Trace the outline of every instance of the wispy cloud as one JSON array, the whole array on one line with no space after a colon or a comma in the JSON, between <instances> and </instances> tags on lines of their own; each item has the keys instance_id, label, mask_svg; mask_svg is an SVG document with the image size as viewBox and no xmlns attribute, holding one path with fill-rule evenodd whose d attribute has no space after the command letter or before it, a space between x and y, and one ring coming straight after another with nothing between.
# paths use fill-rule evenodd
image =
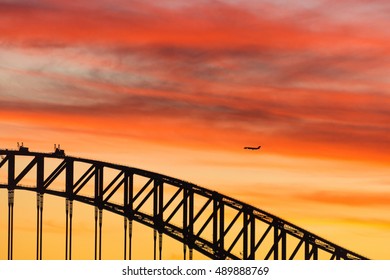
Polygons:
<instances>
[{"instance_id":1,"label":"wispy cloud","mask_svg":"<svg viewBox=\"0 0 390 280\"><path fill-rule=\"evenodd\" d=\"M347 206L360 207L387 207L390 203L390 193L384 193L362 192L353 192L355 193L347 192L332 192L322 191L309 194L300 195L299 198L305 200L313 202L318 202L328 204L339 204Z\"/></svg>"},{"instance_id":2,"label":"wispy cloud","mask_svg":"<svg viewBox=\"0 0 390 280\"><path fill-rule=\"evenodd\" d=\"M387 30L377 29L371 33L361 33L363 23L357 20L362 15L372 19L377 12L389 9L387 2L377 2L374 6L362 1L357 5L332 1L310 1L286 5L276 1L243 1L239 6L233 1L206 1L188 2L184 5L174 1L167 5L155 4L151 1L118 1L116 6L106 1L69 3L58 1L4 2L0 3L1 36L0 75L3 106L12 118L12 110L26 110L55 115L79 115L93 123L95 118L105 118L126 123L143 119L145 136L149 129L169 124L168 130L178 130L185 122L187 127L185 137L189 143L202 131L206 131L211 139L230 139L231 145L262 138L275 154L290 152L303 154L387 159L389 138L390 108L388 71L390 62L387 58L389 38ZM338 15L344 10L348 12L348 19ZM364 152L355 153L364 145Z\"/></svg>"}]
</instances>

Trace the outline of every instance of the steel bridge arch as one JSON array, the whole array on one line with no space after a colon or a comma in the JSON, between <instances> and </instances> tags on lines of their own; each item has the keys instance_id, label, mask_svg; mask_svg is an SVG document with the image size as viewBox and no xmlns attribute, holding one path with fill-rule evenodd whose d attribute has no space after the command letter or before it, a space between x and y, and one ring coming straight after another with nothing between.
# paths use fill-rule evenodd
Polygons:
<instances>
[{"instance_id":1,"label":"steel bridge arch","mask_svg":"<svg viewBox=\"0 0 390 280\"><path fill-rule=\"evenodd\" d=\"M72 229L73 201L78 201L95 207L95 259L101 259L102 210L106 210L124 217L124 259L131 259L132 222L135 221L154 229L154 259L162 259L162 235L164 234L183 243L184 260L188 249L189 259L192 259L193 249L212 259L255 259L260 250L266 252L264 259L296 259L298 252L302 251L304 259L319 259L319 252L325 252L332 259L368 259L360 255L337 245L267 212L222 194L179 179L149 171L117 164L89 159L66 156L62 150L56 149L54 153L31 152L24 146L17 150L1 150L0 170L7 165L7 183L0 184L0 188L8 190L8 259L12 259L13 249L13 222L14 190L21 190L37 192L37 259L42 259L42 224L43 194L49 194L66 198L66 246L65 259L71 259L72 251ZM36 170L36 186L27 186L19 184L34 167ZM65 189L61 191L49 188L61 174L65 174ZM49 174L45 174L45 163L49 158L61 161ZM17 174L16 169L17 160L21 157L29 159L29 163ZM76 179L75 166L79 162L90 167ZM134 187L134 176L146 178L147 182L137 191ZM80 191L88 184L93 183L94 189L92 196L81 195ZM104 182L105 173L107 169L118 171L117 175L106 184ZM234 234L228 241L226 237L237 223L241 223L239 232ZM115 203L111 198L117 193L123 194L123 204ZM167 199L164 191L167 185L175 188L175 192ZM227 210L235 212L234 218L227 223L225 216ZM289 251L287 243L288 238L297 241ZM231 251L240 242L241 254L236 254ZM198 198L203 198L202 207L195 208L195 204ZM152 205L151 213L142 211L147 203ZM174 217L179 217L182 222L179 226L171 222ZM271 235L272 245L267 247L263 241ZM206 227L211 228L211 235L204 237ZM199 223L204 220L198 230L194 225ZM259 231L259 225L265 226L265 230ZM159 253L157 249L157 232L158 233Z\"/></svg>"}]
</instances>

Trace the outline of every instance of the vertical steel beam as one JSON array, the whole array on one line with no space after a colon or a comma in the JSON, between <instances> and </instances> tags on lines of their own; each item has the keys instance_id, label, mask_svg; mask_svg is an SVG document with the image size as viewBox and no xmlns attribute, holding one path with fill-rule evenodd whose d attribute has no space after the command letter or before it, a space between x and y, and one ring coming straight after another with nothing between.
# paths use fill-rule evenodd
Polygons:
<instances>
[{"instance_id":1,"label":"vertical steel beam","mask_svg":"<svg viewBox=\"0 0 390 280\"><path fill-rule=\"evenodd\" d=\"M162 244L163 237L162 233L159 233L159 260L162 260L162 246L163 242Z\"/></svg>"},{"instance_id":2,"label":"vertical steel beam","mask_svg":"<svg viewBox=\"0 0 390 280\"><path fill-rule=\"evenodd\" d=\"M69 200L69 258L71 261L72 257L72 228L73 208L73 200Z\"/></svg>"},{"instance_id":3,"label":"vertical steel beam","mask_svg":"<svg viewBox=\"0 0 390 280\"><path fill-rule=\"evenodd\" d=\"M274 260L278 260L279 258L279 235L278 222L275 218L274 222L274 226L273 224L274 230Z\"/></svg>"},{"instance_id":4,"label":"vertical steel beam","mask_svg":"<svg viewBox=\"0 0 390 280\"><path fill-rule=\"evenodd\" d=\"M183 188L182 190L183 192L183 259L186 260L188 233L188 198L187 194L188 192L187 188Z\"/></svg>"},{"instance_id":5,"label":"vertical steel beam","mask_svg":"<svg viewBox=\"0 0 390 280\"><path fill-rule=\"evenodd\" d=\"M66 243L65 241L66 248L65 259L67 260L71 260L72 258L72 228L73 208L73 201L67 198L66 199Z\"/></svg>"},{"instance_id":6,"label":"vertical steel beam","mask_svg":"<svg viewBox=\"0 0 390 280\"><path fill-rule=\"evenodd\" d=\"M153 243L154 241L153 245L154 255L154 260L157 260L157 243L156 245L157 241L157 230L155 229L153 229Z\"/></svg>"},{"instance_id":7,"label":"vertical steel beam","mask_svg":"<svg viewBox=\"0 0 390 280\"><path fill-rule=\"evenodd\" d=\"M37 220L36 231L37 229L36 236L36 260L39 260L39 248L40 232L39 228L40 224L40 215L39 211L40 199L40 194L39 192L36 194L37 198Z\"/></svg>"},{"instance_id":8,"label":"vertical steel beam","mask_svg":"<svg viewBox=\"0 0 390 280\"><path fill-rule=\"evenodd\" d=\"M162 251L163 247L162 244L164 227L163 218L164 199L163 185L162 181L158 180L157 186L158 194L158 221L159 227L158 225L159 231L159 259L162 260Z\"/></svg>"},{"instance_id":9,"label":"vertical steel beam","mask_svg":"<svg viewBox=\"0 0 390 280\"><path fill-rule=\"evenodd\" d=\"M42 246L43 240L43 204L44 198L43 194L40 194L41 197L40 202L40 241L39 246L40 244L40 254L39 259L42 260L42 253L43 244Z\"/></svg>"},{"instance_id":10,"label":"vertical steel beam","mask_svg":"<svg viewBox=\"0 0 390 280\"><path fill-rule=\"evenodd\" d=\"M128 220L126 216L124 216L124 236L123 240L124 244L123 243L124 253L124 260L126 260L127 252L127 223L128 225L127 220Z\"/></svg>"},{"instance_id":11,"label":"vertical steel beam","mask_svg":"<svg viewBox=\"0 0 390 280\"><path fill-rule=\"evenodd\" d=\"M103 213L102 209L99 209L99 260L103 259L102 258L102 227Z\"/></svg>"},{"instance_id":12,"label":"vertical steel beam","mask_svg":"<svg viewBox=\"0 0 390 280\"><path fill-rule=\"evenodd\" d=\"M37 238L36 259L42 259L42 242L43 238L42 236L43 232L42 228L43 212L43 205L44 183L44 157L42 156L36 156L36 158L37 174L36 172L37 178L36 182L37 184Z\"/></svg>"},{"instance_id":13,"label":"vertical steel beam","mask_svg":"<svg viewBox=\"0 0 390 280\"><path fill-rule=\"evenodd\" d=\"M15 178L15 155L11 154L9 155L8 156L8 259L11 260L13 259L13 218L14 200Z\"/></svg>"},{"instance_id":14,"label":"vertical steel beam","mask_svg":"<svg viewBox=\"0 0 390 280\"><path fill-rule=\"evenodd\" d=\"M42 234L43 230L42 229L43 204L43 194L41 193L37 193L37 238L36 259L38 260L42 260L42 239L43 241Z\"/></svg>"},{"instance_id":15,"label":"vertical steel beam","mask_svg":"<svg viewBox=\"0 0 390 280\"><path fill-rule=\"evenodd\" d=\"M154 258L156 261L157 257L157 230L159 239L158 237L159 242L158 243L159 259L163 258L162 257L162 240L163 226L164 228L163 221L163 186L162 182L158 179L154 177L153 192L153 211L154 233Z\"/></svg>"},{"instance_id":16,"label":"vertical steel beam","mask_svg":"<svg viewBox=\"0 0 390 280\"><path fill-rule=\"evenodd\" d=\"M68 260L69 258L69 224L69 200L67 197L65 203L66 203L65 207L66 219L66 226L65 231L66 229L65 240L65 260Z\"/></svg>"},{"instance_id":17,"label":"vertical steel beam","mask_svg":"<svg viewBox=\"0 0 390 280\"><path fill-rule=\"evenodd\" d=\"M185 242L184 241L183 239L183 260L186 260L187 248L187 246Z\"/></svg>"},{"instance_id":18,"label":"vertical steel beam","mask_svg":"<svg viewBox=\"0 0 390 280\"><path fill-rule=\"evenodd\" d=\"M220 253L220 259L225 259L226 257L224 248L225 244L224 239L225 241L225 233L224 235L225 227L225 222L224 224L225 219L224 214L225 206L221 197L220 201L219 210L219 243L218 245Z\"/></svg>"},{"instance_id":19,"label":"vertical steel beam","mask_svg":"<svg viewBox=\"0 0 390 280\"><path fill-rule=\"evenodd\" d=\"M124 227L124 260L128 259L131 260L131 256L132 234L132 230L133 208L133 174L126 170L124 172L124 191L123 195Z\"/></svg>"},{"instance_id":20,"label":"vertical steel beam","mask_svg":"<svg viewBox=\"0 0 390 280\"><path fill-rule=\"evenodd\" d=\"M132 227L133 219L133 214L134 216L133 209L133 204L134 184L134 173L133 175L132 173L128 175L129 190L128 194L128 198L129 206L128 204L129 215L128 213L129 221L129 260L133 259L132 258L132 237L133 225Z\"/></svg>"},{"instance_id":21,"label":"vertical steel beam","mask_svg":"<svg viewBox=\"0 0 390 280\"><path fill-rule=\"evenodd\" d=\"M94 259L97 260L98 248L98 208L96 205L94 208L94 241Z\"/></svg>"},{"instance_id":22,"label":"vertical steel beam","mask_svg":"<svg viewBox=\"0 0 390 280\"><path fill-rule=\"evenodd\" d=\"M103 180L103 168L105 167L96 164L95 169L95 224L95 259L97 259L101 260L102 254L102 225L103 215L102 211L103 207L103 185L104 181Z\"/></svg>"},{"instance_id":23,"label":"vertical steel beam","mask_svg":"<svg viewBox=\"0 0 390 280\"><path fill-rule=\"evenodd\" d=\"M282 260L286 260L287 258L287 235L285 230L283 229L281 229L281 246L282 254L281 258Z\"/></svg>"},{"instance_id":24,"label":"vertical steel beam","mask_svg":"<svg viewBox=\"0 0 390 280\"><path fill-rule=\"evenodd\" d=\"M213 227L212 233L213 235L212 237L214 249L214 256L218 259L219 250L218 245L218 232L219 234L218 227L218 210L219 204L218 197L219 197L217 193L215 191L213 194L213 211L212 215Z\"/></svg>"},{"instance_id":25,"label":"vertical steel beam","mask_svg":"<svg viewBox=\"0 0 390 280\"><path fill-rule=\"evenodd\" d=\"M8 260L12 260L13 258L13 216L14 196L14 191L15 190L11 189L9 190L8 191Z\"/></svg>"},{"instance_id":26,"label":"vertical steel beam","mask_svg":"<svg viewBox=\"0 0 390 280\"><path fill-rule=\"evenodd\" d=\"M74 160L69 158L67 158L65 159L66 165L66 176L65 180L66 180L65 184L66 192L66 197L71 200L73 200L73 196L74 180Z\"/></svg>"},{"instance_id":27,"label":"vertical steel beam","mask_svg":"<svg viewBox=\"0 0 390 280\"><path fill-rule=\"evenodd\" d=\"M132 258L132 236L133 226L133 222L130 218L129 223L129 260L133 259Z\"/></svg>"},{"instance_id":28,"label":"vertical steel beam","mask_svg":"<svg viewBox=\"0 0 390 280\"><path fill-rule=\"evenodd\" d=\"M304 252L305 256L305 260L309 260L310 258L310 245L308 237L306 237L305 240L305 247Z\"/></svg>"},{"instance_id":29,"label":"vertical steel beam","mask_svg":"<svg viewBox=\"0 0 390 280\"><path fill-rule=\"evenodd\" d=\"M38 192L39 192L43 193L44 189L44 157L42 156L37 157L37 188Z\"/></svg>"},{"instance_id":30,"label":"vertical steel beam","mask_svg":"<svg viewBox=\"0 0 390 280\"><path fill-rule=\"evenodd\" d=\"M189 219L188 232L189 250L189 259L192 260L193 258L193 239L194 221L194 192L192 188L190 186L189 191Z\"/></svg>"},{"instance_id":31,"label":"vertical steel beam","mask_svg":"<svg viewBox=\"0 0 390 280\"><path fill-rule=\"evenodd\" d=\"M313 245L312 250L313 254L312 252L313 256L314 261L315 260L318 260L318 247L315 245Z\"/></svg>"},{"instance_id":32,"label":"vertical steel beam","mask_svg":"<svg viewBox=\"0 0 390 280\"><path fill-rule=\"evenodd\" d=\"M248 229L249 225L248 220L248 216L247 209L244 209L243 214L243 256L242 254L243 260L247 260L248 258Z\"/></svg>"},{"instance_id":33,"label":"vertical steel beam","mask_svg":"<svg viewBox=\"0 0 390 280\"><path fill-rule=\"evenodd\" d=\"M158 190L157 186L156 179L154 179L153 192L153 218L154 226L153 235L154 247L153 245L154 253L154 260L157 260L157 229L156 229L158 226Z\"/></svg>"},{"instance_id":34,"label":"vertical steel beam","mask_svg":"<svg viewBox=\"0 0 390 280\"><path fill-rule=\"evenodd\" d=\"M158 184L157 182L158 194L158 214L160 226L160 232L163 232L164 228L163 221L164 197L164 193L163 182L159 180Z\"/></svg>"},{"instance_id":35,"label":"vertical steel beam","mask_svg":"<svg viewBox=\"0 0 390 280\"><path fill-rule=\"evenodd\" d=\"M127 210L129 202L128 188L129 188L128 174L129 173L125 172L124 177L124 189L123 198L124 224L124 260L126 260L127 256L127 234L128 216L128 212Z\"/></svg>"},{"instance_id":36,"label":"vertical steel beam","mask_svg":"<svg viewBox=\"0 0 390 280\"><path fill-rule=\"evenodd\" d=\"M253 209L250 214L250 254L248 259L253 260L255 259L255 254L256 248L255 250L256 245L255 240L256 234L255 221L255 217L253 214Z\"/></svg>"},{"instance_id":37,"label":"vertical steel beam","mask_svg":"<svg viewBox=\"0 0 390 280\"><path fill-rule=\"evenodd\" d=\"M66 204L66 216L67 214L66 221L66 259L71 260L72 258L72 229L73 207L73 199L74 177L74 163L73 159L67 158L65 160L66 167L65 174L65 182Z\"/></svg>"}]
</instances>

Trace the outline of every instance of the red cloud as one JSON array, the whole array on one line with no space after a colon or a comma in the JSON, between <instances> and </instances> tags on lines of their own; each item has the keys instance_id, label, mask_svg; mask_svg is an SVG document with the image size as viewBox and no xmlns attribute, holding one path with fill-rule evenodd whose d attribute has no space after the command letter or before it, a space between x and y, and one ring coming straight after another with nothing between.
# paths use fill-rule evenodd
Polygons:
<instances>
[{"instance_id":1,"label":"red cloud","mask_svg":"<svg viewBox=\"0 0 390 280\"><path fill-rule=\"evenodd\" d=\"M3 92L10 94L3 101L4 114L9 118L49 125L50 118L63 119L65 126L72 121L77 129L99 131L103 121L105 132L114 134L129 123L137 127L137 134L150 140L171 143L177 141L173 132L179 131L187 145L203 145L211 148L218 147L233 149L245 142L252 143L261 141L270 153L285 153L303 155L389 161L389 140L390 106L386 71L388 67L386 42L389 38L377 32L372 36L363 37L359 31L360 24L350 24L339 29L340 23L317 9L306 11L305 18L299 18L293 7L283 9L286 14L282 17L277 15L277 6L256 6L258 13L251 11L249 2L241 7L225 4L193 4L177 7L156 6L144 1L137 1L108 9L107 3L100 1L101 6L88 2L69 5L56 1L46 1L39 4L0 4L0 39L6 48L27 53L34 49L33 58L39 56L45 62L30 69L13 69L14 65L1 69L18 84L10 83L3 84ZM50 102L45 102L44 98L14 99L15 92L28 92L33 96L43 93L50 96ZM51 66L51 55L57 60L72 63L72 69L66 63L60 72ZM323 29L304 26L308 19L318 23ZM27 120L18 114L26 111L33 115ZM37 86L32 88L25 80L33 80Z\"/></svg>"}]
</instances>

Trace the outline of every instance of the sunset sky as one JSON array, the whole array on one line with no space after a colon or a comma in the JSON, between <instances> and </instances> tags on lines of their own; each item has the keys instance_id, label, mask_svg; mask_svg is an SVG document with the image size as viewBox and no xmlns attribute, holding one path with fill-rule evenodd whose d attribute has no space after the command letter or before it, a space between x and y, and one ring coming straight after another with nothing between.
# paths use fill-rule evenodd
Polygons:
<instances>
[{"instance_id":1,"label":"sunset sky","mask_svg":"<svg viewBox=\"0 0 390 280\"><path fill-rule=\"evenodd\" d=\"M85 0L75 1L53 0L0 0L0 148L14 149L18 140L34 151L51 152L54 144L60 144L67 154L133 166L180 178L236 198L276 215L335 243L372 259L390 259L390 83L390 2L386 0L309 0L299 1L265 0L198 0L174 1ZM6 191L1 191L0 225L6 225ZM0 248L6 247L6 227L0 231ZM243 150L244 146L263 146L259 151Z\"/></svg>"}]
</instances>

